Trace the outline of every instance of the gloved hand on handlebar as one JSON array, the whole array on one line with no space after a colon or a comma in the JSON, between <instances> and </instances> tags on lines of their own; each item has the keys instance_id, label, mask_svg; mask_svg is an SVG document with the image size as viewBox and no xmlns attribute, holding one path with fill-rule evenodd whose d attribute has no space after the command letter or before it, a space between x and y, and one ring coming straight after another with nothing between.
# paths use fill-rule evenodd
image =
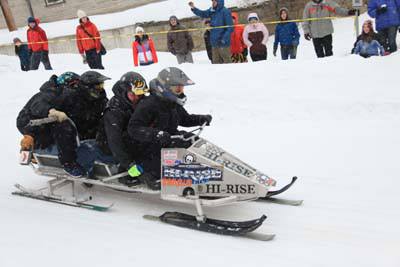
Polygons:
<instances>
[{"instance_id":1,"label":"gloved hand on handlebar","mask_svg":"<svg viewBox=\"0 0 400 267\"><path fill-rule=\"evenodd\" d=\"M169 144L171 141L171 135L167 132L163 131L159 131L156 136L157 141L163 146Z\"/></svg>"},{"instance_id":2,"label":"gloved hand on handlebar","mask_svg":"<svg viewBox=\"0 0 400 267\"><path fill-rule=\"evenodd\" d=\"M212 116L208 114L209 115L198 115L199 117L199 121L200 125L204 125L202 124L206 123L206 126L209 126L212 120Z\"/></svg>"}]
</instances>

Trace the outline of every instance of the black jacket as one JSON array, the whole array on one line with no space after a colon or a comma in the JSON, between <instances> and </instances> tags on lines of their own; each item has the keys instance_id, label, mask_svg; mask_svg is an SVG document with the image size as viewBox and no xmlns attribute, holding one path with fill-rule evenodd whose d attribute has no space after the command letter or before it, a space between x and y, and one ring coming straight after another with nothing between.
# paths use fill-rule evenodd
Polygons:
<instances>
[{"instance_id":1,"label":"black jacket","mask_svg":"<svg viewBox=\"0 0 400 267\"><path fill-rule=\"evenodd\" d=\"M49 110L53 108L60 109L62 103L62 99L61 94L62 89L58 87L56 81L58 76L54 75L40 87L40 92L34 95L27 103L19 113L16 122L17 127L21 134L25 135L29 135L35 138L35 148L46 147L52 141L46 140L46 136L50 137L48 125L38 126L32 127L28 125L30 121L36 119L40 119L48 117Z\"/></svg>"},{"instance_id":2,"label":"black jacket","mask_svg":"<svg viewBox=\"0 0 400 267\"><path fill-rule=\"evenodd\" d=\"M113 87L114 96L108 103L103 116L104 133L99 132L97 139L98 144L102 147L104 152L107 148L112 152L113 156L117 158L122 168L128 169L129 165L134 161L134 151L135 153L134 145L128 134L128 123L134 111L134 105L127 97L127 89L120 86L119 80Z\"/></svg>"},{"instance_id":3,"label":"black jacket","mask_svg":"<svg viewBox=\"0 0 400 267\"><path fill-rule=\"evenodd\" d=\"M68 88L63 90L63 104L61 110L65 112L70 119L74 122L78 131L79 136L80 140L95 139L97 131L101 128L100 122L102 117L103 112L107 104L108 100L105 91L102 91L100 97L96 98L90 96L88 90L85 86L80 84L78 89L70 89Z\"/></svg>"},{"instance_id":4,"label":"black jacket","mask_svg":"<svg viewBox=\"0 0 400 267\"><path fill-rule=\"evenodd\" d=\"M168 100L164 100L157 96L152 95L142 100L138 105L129 123L128 130L129 134L134 141L142 144L149 143L153 143L157 142L157 135L159 131L166 131L172 135L179 134L178 126L191 127L201 125L199 115L191 115L181 106ZM153 79L150 83L150 89L154 86L157 81Z\"/></svg>"}]
</instances>

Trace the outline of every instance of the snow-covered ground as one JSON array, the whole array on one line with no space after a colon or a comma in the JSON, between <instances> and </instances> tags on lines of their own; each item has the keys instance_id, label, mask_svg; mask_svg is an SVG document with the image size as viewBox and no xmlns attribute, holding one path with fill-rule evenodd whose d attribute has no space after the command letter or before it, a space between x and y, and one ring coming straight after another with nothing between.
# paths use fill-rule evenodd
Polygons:
<instances>
[{"instance_id":1,"label":"snow-covered ground","mask_svg":"<svg viewBox=\"0 0 400 267\"><path fill-rule=\"evenodd\" d=\"M354 39L352 20L335 21L334 58L316 60L311 43L301 39L298 60L283 62L275 58L263 62L235 65L209 65L205 52L194 53L196 64L185 64L180 66L197 84L186 89L189 98L186 108L192 113L211 113L214 118L212 126L207 128L203 136L277 179L281 187L295 175L300 177L298 183L282 197L305 200L301 208L254 202L208 210L210 217L234 220L247 220L266 214L269 218L258 231L277 234L276 239L268 243L208 234L142 220L143 214L160 214L166 211L194 212L186 206L162 202L156 197L120 193L95 187L90 191L97 203L116 203L111 212L101 213L12 196L13 184L17 183L36 188L44 186L47 179L34 175L30 168L18 166L19 142L21 136L15 126L15 119L20 109L50 75L70 70L80 73L86 71L78 55L50 55L55 71L20 72L16 57L0 56L0 79L2 83L0 122L3 128L0 140L2 171L0 182L0 267L41 266L69 267L74 266L256 266L298 267L325 266L400 267L400 212L399 207L400 167L398 155L400 150L400 98L398 74L400 54L369 59L348 55ZM176 59L162 52L159 56L161 63L146 67L133 68L130 48L109 51L104 60L105 74L113 78L106 86L108 95L112 96L111 87L123 73L132 70L140 71L147 79L153 78L163 67L176 65Z\"/></svg>"},{"instance_id":2,"label":"snow-covered ground","mask_svg":"<svg viewBox=\"0 0 400 267\"><path fill-rule=\"evenodd\" d=\"M168 20L171 15L176 15L179 19L194 16L188 4L191 1L173 0L166 0L119 12L100 15L95 15L91 16L90 10L85 10L90 17L91 21L95 23L100 30L106 30L119 28L140 23L155 21L163 21ZM52 38L71 35L75 34L78 23L78 18L41 24L41 27L46 30L48 38ZM27 26L18 29L18 31L10 32L6 29L0 29L0 43L11 43L14 37L19 37L21 40L26 41L26 36ZM251 5L251 4L263 2L265 0L225 0L225 7L238 7ZM193 1L198 8L203 9L208 9L211 5L210 1Z\"/></svg>"}]
</instances>

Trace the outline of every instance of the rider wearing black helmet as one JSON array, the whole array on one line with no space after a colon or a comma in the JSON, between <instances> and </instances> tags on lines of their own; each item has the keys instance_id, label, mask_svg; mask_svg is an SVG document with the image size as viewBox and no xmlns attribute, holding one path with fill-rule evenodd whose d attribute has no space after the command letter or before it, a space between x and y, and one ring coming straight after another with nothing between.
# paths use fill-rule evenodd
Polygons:
<instances>
[{"instance_id":1,"label":"rider wearing black helmet","mask_svg":"<svg viewBox=\"0 0 400 267\"><path fill-rule=\"evenodd\" d=\"M138 73L131 71L124 74L120 79L113 87L114 95L108 103L103 115L104 133L97 136L97 142L103 152L107 154L112 154L119 162L121 171L129 171L130 176L120 179L120 182L130 186L137 184L137 179L133 179L130 177L138 177L143 171L140 165L136 164L135 160L135 151L134 144L128 134L128 123L139 101L147 95L149 95L149 91L145 79Z\"/></svg>"},{"instance_id":2,"label":"rider wearing black helmet","mask_svg":"<svg viewBox=\"0 0 400 267\"><path fill-rule=\"evenodd\" d=\"M137 161L144 168L144 173L138 177L139 181L146 183L149 188L156 190L160 190L160 150L164 147L188 147L189 144L184 142L176 142L172 143L170 136L181 133L177 130L178 126L190 127L197 126L207 123L208 126L212 119L211 115L189 115L183 106L186 101L186 97L184 93L184 87L195 84L182 70L174 67L170 67L162 70L157 77L150 82L150 88L151 96L144 99L137 106L128 126L129 135L137 145L138 149L137 156Z\"/></svg>"}]
</instances>

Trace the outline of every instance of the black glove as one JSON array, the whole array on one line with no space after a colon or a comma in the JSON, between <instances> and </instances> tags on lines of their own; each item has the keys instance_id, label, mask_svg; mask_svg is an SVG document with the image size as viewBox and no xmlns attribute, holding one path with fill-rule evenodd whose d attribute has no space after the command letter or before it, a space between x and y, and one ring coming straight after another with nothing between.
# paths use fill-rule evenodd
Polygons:
<instances>
[{"instance_id":1,"label":"black glove","mask_svg":"<svg viewBox=\"0 0 400 267\"><path fill-rule=\"evenodd\" d=\"M205 123L206 123L206 126L209 126L212 120L212 116L210 115L199 115L199 124L202 125Z\"/></svg>"},{"instance_id":2,"label":"black glove","mask_svg":"<svg viewBox=\"0 0 400 267\"><path fill-rule=\"evenodd\" d=\"M384 14L387 10L387 6L388 5L384 4L379 7L381 8L378 8L376 12L378 16L379 15Z\"/></svg>"},{"instance_id":3,"label":"black glove","mask_svg":"<svg viewBox=\"0 0 400 267\"><path fill-rule=\"evenodd\" d=\"M158 132L156 138L158 142L159 143L163 146L169 144L171 141L171 135L167 132L163 131L159 131L161 132Z\"/></svg>"},{"instance_id":4,"label":"black glove","mask_svg":"<svg viewBox=\"0 0 400 267\"><path fill-rule=\"evenodd\" d=\"M304 36L307 41L308 39L308 41L312 39L311 34L310 33L306 33Z\"/></svg>"},{"instance_id":5,"label":"black glove","mask_svg":"<svg viewBox=\"0 0 400 267\"><path fill-rule=\"evenodd\" d=\"M244 57L247 57L248 53L248 48L244 48L243 52L242 53Z\"/></svg>"},{"instance_id":6,"label":"black glove","mask_svg":"<svg viewBox=\"0 0 400 267\"><path fill-rule=\"evenodd\" d=\"M360 11L357 9L351 9L348 11L348 15L351 16L359 16L360 15Z\"/></svg>"},{"instance_id":7,"label":"black glove","mask_svg":"<svg viewBox=\"0 0 400 267\"><path fill-rule=\"evenodd\" d=\"M273 54L276 58L276 54L278 47L277 46L274 46L273 50Z\"/></svg>"}]
</instances>

